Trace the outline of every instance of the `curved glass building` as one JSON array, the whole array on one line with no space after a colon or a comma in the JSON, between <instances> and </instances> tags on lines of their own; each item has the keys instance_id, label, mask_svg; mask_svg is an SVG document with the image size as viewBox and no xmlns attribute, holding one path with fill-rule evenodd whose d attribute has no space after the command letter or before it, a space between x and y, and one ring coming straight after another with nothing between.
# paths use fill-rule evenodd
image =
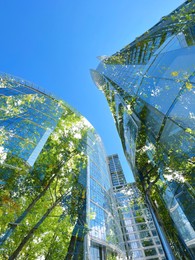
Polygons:
<instances>
[{"instance_id":1,"label":"curved glass building","mask_svg":"<svg viewBox=\"0 0 195 260\"><path fill-rule=\"evenodd\" d=\"M117 212L114 202L114 197L105 154L101 140L87 120L64 102L60 101L26 81L6 75L0 75L0 183L1 203L0 214L1 218L0 233L0 247L2 259L50 259L124 259L123 240L119 224Z\"/></svg>"},{"instance_id":2,"label":"curved glass building","mask_svg":"<svg viewBox=\"0 0 195 260\"><path fill-rule=\"evenodd\" d=\"M97 69L91 71L93 79L98 88L105 94L116 124L117 129L120 136L124 151L136 179L142 186L143 191L150 202L159 221L165 232L177 259L195 259L195 202L194 198L195 192L194 188L195 140L195 45L195 0L186 2L170 14L162 18L160 22L117 53L109 57L103 57Z\"/></svg>"}]
</instances>

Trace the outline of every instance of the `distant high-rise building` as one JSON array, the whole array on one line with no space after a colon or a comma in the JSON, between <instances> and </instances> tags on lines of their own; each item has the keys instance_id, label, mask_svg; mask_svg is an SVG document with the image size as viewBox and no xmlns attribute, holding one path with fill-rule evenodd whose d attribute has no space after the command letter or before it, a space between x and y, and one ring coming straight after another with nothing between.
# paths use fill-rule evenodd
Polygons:
<instances>
[{"instance_id":1,"label":"distant high-rise building","mask_svg":"<svg viewBox=\"0 0 195 260\"><path fill-rule=\"evenodd\" d=\"M151 214L149 206L145 201L143 196L137 187L136 183L127 183L117 154L113 154L115 155L108 156L108 163L112 180L115 197L120 218L120 221L124 239L124 244L126 251L127 259L135 259L139 260L148 259L166 259L162 245L154 222Z\"/></svg>"},{"instance_id":2,"label":"distant high-rise building","mask_svg":"<svg viewBox=\"0 0 195 260\"><path fill-rule=\"evenodd\" d=\"M167 16L165 16L153 27L124 48L110 57L104 56L97 69L90 72L98 88L105 94L119 134L127 160L130 164L136 180L141 184L147 200L151 203L153 210L165 232L171 246L177 259L195 259L195 192L194 188L195 150L195 31L195 0L189 0Z\"/></svg>"},{"instance_id":3,"label":"distant high-rise building","mask_svg":"<svg viewBox=\"0 0 195 260\"><path fill-rule=\"evenodd\" d=\"M113 188L114 187L122 186L126 184L126 181L122 168L119 158L117 154L113 154L115 155L108 156L108 163L111 176Z\"/></svg>"}]
</instances>

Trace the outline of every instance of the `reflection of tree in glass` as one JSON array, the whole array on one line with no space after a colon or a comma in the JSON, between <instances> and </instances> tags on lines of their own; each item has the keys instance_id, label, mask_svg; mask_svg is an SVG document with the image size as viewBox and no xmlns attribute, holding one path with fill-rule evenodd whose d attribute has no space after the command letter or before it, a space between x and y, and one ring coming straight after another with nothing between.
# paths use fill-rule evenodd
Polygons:
<instances>
[{"instance_id":1,"label":"reflection of tree in glass","mask_svg":"<svg viewBox=\"0 0 195 260\"><path fill-rule=\"evenodd\" d=\"M55 257L56 252L64 258L67 252L72 230L79 213L79 208L82 208L85 202L85 196L83 192L84 187L80 184L79 177L82 169L86 167L86 159L84 147L80 144L87 132L88 128L83 119L77 115L64 105L59 105L63 108L64 112L59 121L57 126L49 138L32 169L24 161L9 151L2 162L3 179L2 181L3 189L1 189L2 206L0 212L2 221L1 232L1 241L3 257L13 259L18 255L35 259L42 256L49 257ZM15 116L23 111L22 104L19 110L10 113L9 116ZM65 247L60 247L62 242ZM64 231L66 234L66 239L64 236ZM3 131L1 136L3 140ZM1 142L2 148L4 143ZM20 149L16 146L15 149Z\"/></svg>"}]
</instances>

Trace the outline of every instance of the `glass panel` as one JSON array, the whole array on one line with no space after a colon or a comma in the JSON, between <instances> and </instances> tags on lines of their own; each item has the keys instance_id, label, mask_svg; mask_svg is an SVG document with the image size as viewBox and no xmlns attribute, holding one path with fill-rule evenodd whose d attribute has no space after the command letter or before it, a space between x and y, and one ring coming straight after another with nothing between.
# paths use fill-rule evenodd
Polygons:
<instances>
[{"instance_id":1,"label":"glass panel","mask_svg":"<svg viewBox=\"0 0 195 260\"><path fill-rule=\"evenodd\" d=\"M149 231L143 231L145 232L140 232L140 238L143 239L141 238L151 237L151 235Z\"/></svg>"},{"instance_id":2,"label":"glass panel","mask_svg":"<svg viewBox=\"0 0 195 260\"><path fill-rule=\"evenodd\" d=\"M146 124L149 137L152 139L152 137L150 133L152 133L153 137L157 137L159 133L160 129L161 128L164 117L164 115L158 111L158 110L153 107L149 106L147 106L147 107Z\"/></svg>"},{"instance_id":3,"label":"glass panel","mask_svg":"<svg viewBox=\"0 0 195 260\"><path fill-rule=\"evenodd\" d=\"M141 225L137 225L138 230L143 230L148 229L148 228L147 224L139 224Z\"/></svg>"},{"instance_id":4,"label":"glass panel","mask_svg":"<svg viewBox=\"0 0 195 260\"><path fill-rule=\"evenodd\" d=\"M165 146L167 151L171 151L170 150L179 158L180 156L184 156L193 157L195 153L195 148L194 146L195 142L195 138L192 136L186 131L185 131L181 128L175 124L171 120L167 119L165 126L160 139L161 143Z\"/></svg>"},{"instance_id":5,"label":"glass panel","mask_svg":"<svg viewBox=\"0 0 195 260\"><path fill-rule=\"evenodd\" d=\"M143 247L153 246L154 244L152 239L145 239L141 241Z\"/></svg>"},{"instance_id":6,"label":"glass panel","mask_svg":"<svg viewBox=\"0 0 195 260\"><path fill-rule=\"evenodd\" d=\"M187 82L184 86L184 91L183 91L181 96L178 99L170 113L169 116L170 117L180 125L185 128L191 128L189 129L195 130L195 88L194 84L188 83Z\"/></svg>"},{"instance_id":7,"label":"glass panel","mask_svg":"<svg viewBox=\"0 0 195 260\"><path fill-rule=\"evenodd\" d=\"M182 82L177 82L173 80L166 79L150 78L145 78L142 83L140 87L138 92L138 96L157 109L163 113L166 114L178 94L178 93L182 86Z\"/></svg>"},{"instance_id":8,"label":"glass panel","mask_svg":"<svg viewBox=\"0 0 195 260\"><path fill-rule=\"evenodd\" d=\"M192 73L194 71L195 65L195 47L191 45L191 47L179 49L162 54L158 55L156 59L150 68L147 73L148 76L163 78L177 80L184 80L188 78Z\"/></svg>"},{"instance_id":9,"label":"glass panel","mask_svg":"<svg viewBox=\"0 0 195 260\"><path fill-rule=\"evenodd\" d=\"M146 249L144 250L145 256L152 256L157 254L157 252L155 248L150 248L152 249Z\"/></svg>"},{"instance_id":10,"label":"glass panel","mask_svg":"<svg viewBox=\"0 0 195 260\"><path fill-rule=\"evenodd\" d=\"M133 260L135 258L136 259L142 257L143 257L143 255L142 251L141 251L135 250L137 251L133 251Z\"/></svg>"}]
</instances>

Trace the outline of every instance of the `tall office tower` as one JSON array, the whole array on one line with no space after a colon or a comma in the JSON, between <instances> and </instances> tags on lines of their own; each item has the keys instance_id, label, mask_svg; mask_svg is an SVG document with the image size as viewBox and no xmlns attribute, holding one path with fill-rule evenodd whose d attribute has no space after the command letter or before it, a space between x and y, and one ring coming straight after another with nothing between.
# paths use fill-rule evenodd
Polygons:
<instances>
[{"instance_id":1,"label":"tall office tower","mask_svg":"<svg viewBox=\"0 0 195 260\"><path fill-rule=\"evenodd\" d=\"M94 259L110 259L114 257L118 259L124 259L123 241L117 217L117 211L113 203L113 194L110 176L108 171L106 158L100 138L86 119L79 114L64 102L58 100L35 87L30 83L10 76L0 75L0 82L0 197L1 202L0 213L1 222L0 227L0 259Z\"/></svg>"},{"instance_id":2,"label":"tall office tower","mask_svg":"<svg viewBox=\"0 0 195 260\"><path fill-rule=\"evenodd\" d=\"M135 259L139 260L148 259L166 259L162 245L157 231L150 211L149 207L144 200L143 196L137 187L136 183L127 183L117 154L113 154L115 155L108 156L108 162L114 190L118 210L124 239L124 244L126 251L127 259Z\"/></svg>"},{"instance_id":3,"label":"tall office tower","mask_svg":"<svg viewBox=\"0 0 195 260\"><path fill-rule=\"evenodd\" d=\"M126 180L123 172L119 158L117 154L115 154L107 157L108 159L108 164L111 176L113 188L114 187L122 186L126 184Z\"/></svg>"},{"instance_id":4,"label":"tall office tower","mask_svg":"<svg viewBox=\"0 0 195 260\"><path fill-rule=\"evenodd\" d=\"M195 1L191 0L186 2L170 14L162 18L157 24L124 48L110 57L102 57L101 62L96 70L91 71L92 76L98 88L105 94L116 124L127 160L130 164L136 180L141 184L147 199L151 204L158 219L165 232L171 246L177 259L195 259L195 194L194 185L195 141L195 87L195 31Z\"/></svg>"}]
</instances>

